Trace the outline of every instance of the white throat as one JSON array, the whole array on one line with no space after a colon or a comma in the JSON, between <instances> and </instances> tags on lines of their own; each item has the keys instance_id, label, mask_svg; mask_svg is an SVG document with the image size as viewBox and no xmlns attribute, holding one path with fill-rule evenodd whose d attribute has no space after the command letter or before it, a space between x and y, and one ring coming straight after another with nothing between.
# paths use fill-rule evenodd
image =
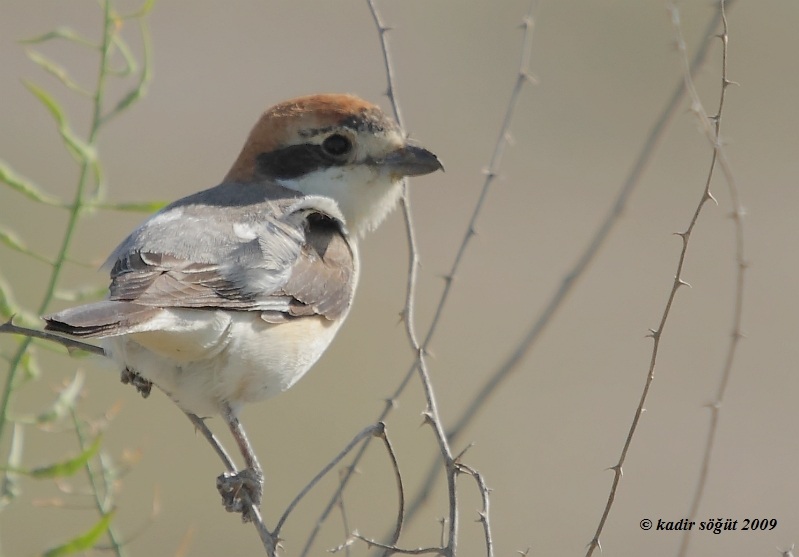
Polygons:
<instances>
[{"instance_id":1,"label":"white throat","mask_svg":"<svg viewBox=\"0 0 799 557\"><path fill-rule=\"evenodd\" d=\"M299 191L307 195L317 195L333 199L338 205L345 219L345 223L350 233L361 238L365 233L375 229L386 217L397 204L402 192L401 181L395 181L389 176L372 167L364 165L352 165L354 166L332 167L316 171L296 179L277 180L280 185Z\"/></svg>"}]
</instances>

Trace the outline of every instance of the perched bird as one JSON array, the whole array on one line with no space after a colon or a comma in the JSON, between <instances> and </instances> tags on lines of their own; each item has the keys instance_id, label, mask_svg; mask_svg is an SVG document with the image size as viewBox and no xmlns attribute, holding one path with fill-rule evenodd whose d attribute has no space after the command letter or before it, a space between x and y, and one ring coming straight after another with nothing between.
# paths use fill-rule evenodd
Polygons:
<instances>
[{"instance_id":1,"label":"perched bird","mask_svg":"<svg viewBox=\"0 0 799 557\"><path fill-rule=\"evenodd\" d=\"M269 108L255 125L238 157L220 185L180 199L147 219L116 248L107 260L111 281L108 299L45 316L46 329L75 337L100 339L106 354L121 368L124 382L132 382L146 395L153 383L188 413L203 417L221 413L230 428L248 466L234 475L221 475L218 484L228 510L243 511L240 492L243 487L256 506L261 500L262 472L237 416L244 404L265 399L287 390L307 372L329 345L350 310L359 272L357 240L380 224L400 199L402 179L443 169L435 154L409 143L401 129L376 106L352 95L321 94L292 99Z\"/></svg>"}]
</instances>

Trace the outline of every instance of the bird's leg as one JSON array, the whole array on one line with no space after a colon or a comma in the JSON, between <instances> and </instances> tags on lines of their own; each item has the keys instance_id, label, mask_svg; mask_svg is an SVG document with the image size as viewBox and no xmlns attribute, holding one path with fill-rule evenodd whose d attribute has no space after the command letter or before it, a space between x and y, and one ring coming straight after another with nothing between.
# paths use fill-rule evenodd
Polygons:
<instances>
[{"instance_id":1,"label":"bird's leg","mask_svg":"<svg viewBox=\"0 0 799 557\"><path fill-rule=\"evenodd\" d=\"M217 478L217 488L222 496L224 507L230 512L241 512L243 521L250 522L255 517L251 516L249 503L256 507L260 506L263 489L263 472L253 449L241 424L230 407L226 405L222 414L235 440L244 459L246 467L234 473L225 472Z\"/></svg>"}]
</instances>

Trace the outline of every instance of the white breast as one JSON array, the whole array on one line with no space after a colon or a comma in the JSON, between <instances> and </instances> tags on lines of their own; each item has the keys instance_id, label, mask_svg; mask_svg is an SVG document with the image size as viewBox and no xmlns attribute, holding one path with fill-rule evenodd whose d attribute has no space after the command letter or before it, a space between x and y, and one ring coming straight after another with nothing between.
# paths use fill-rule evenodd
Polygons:
<instances>
[{"instance_id":1,"label":"white breast","mask_svg":"<svg viewBox=\"0 0 799 557\"><path fill-rule=\"evenodd\" d=\"M154 383L184 409L200 416L218 415L223 404L228 404L235 412L245 403L259 401L285 391L298 381L318 359L333 339L343 319L332 322L320 316L300 318L277 324L268 323L261 319L258 312L234 312L197 309L164 309L153 330L105 339L104 347L121 368L128 367Z\"/></svg>"}]
</instances>

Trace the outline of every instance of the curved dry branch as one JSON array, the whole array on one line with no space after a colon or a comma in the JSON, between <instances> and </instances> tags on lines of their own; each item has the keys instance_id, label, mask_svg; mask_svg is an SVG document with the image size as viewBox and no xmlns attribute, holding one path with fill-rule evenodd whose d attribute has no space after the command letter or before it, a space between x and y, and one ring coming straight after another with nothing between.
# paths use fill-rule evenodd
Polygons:
<instances>
[{"instance_id":1,"label":"curved dry branch","mask_svg":"<svg viewBox=\"0 0 799 557\"><path fill-rule=\"evenodd\" d=\"M705 114L689 73L686 77L693 103L697 110L697 115L703 123L703 130L714 148L710 171L711 175L718 159L725 176L733 212L736 268L735 286L733 304L732 330L721 371L720 378L713 402L708 405L711 411L710 420L696 487L691 503L687 519L695 520L705 492L718 430L719 415L731 374L733 364L739 343L742 338L742 316L744 297L745 274L747 267L744 246L743 210L738 187L723 151L720 135L721 122L727 88L733 83L728 78L728 45L729 39L725 0L719 0L719 10L722 21L722 31L719 37L722 42L722 63L720 96L716 114L709 117ZM692 532L687 531L683 534L678 555L682 557L687 555ZM675 20L675 29L679 36L681 58L686 59L685 43L682 39L678 20ZM708 127L712 120L712 130Z\"/></svg>"},{"instance_id":2,"label":"curved dry branch","mask_svg":"<svg viewBox=\"0 0 799 557\"><path fill-rule=\"evenodd\" d=\"M596 548L601 548L600 537L612 507L623 473L623 465L636 432L653 380L663 333L679 288L688 284L681 279L692 233L706 202L714 199L710 191L710 185L717 163L722 169L729 184L734 184L734 180L720 143L718 135L720 119L724 100L724 91L730 82L726 79L726 54L723 58L723 83L718 112L714 118L716 127L713 126L702 105L693 83L692 68L687 56L686 46L682 36L677 8L671 3L670 10L683 66L684 87L690 97L692 109L700 120L701 127L713 146L713 152L710 166L701 197L695 209L689 224L685 231L676 234L682 239L682 245L673 282L659 323L656 329L650 329L650 336L654 341L645 383L617 464L612 467L614 478L603 513L594 536L588 546L586 557L590 557ZM726 46L726 17L724 9L724 0L721 0L719 10L716 15L716 20L721 20L724 28L724 42ZM722 380L722 388L727 384Z\"/></svg>"}]
</instances>

